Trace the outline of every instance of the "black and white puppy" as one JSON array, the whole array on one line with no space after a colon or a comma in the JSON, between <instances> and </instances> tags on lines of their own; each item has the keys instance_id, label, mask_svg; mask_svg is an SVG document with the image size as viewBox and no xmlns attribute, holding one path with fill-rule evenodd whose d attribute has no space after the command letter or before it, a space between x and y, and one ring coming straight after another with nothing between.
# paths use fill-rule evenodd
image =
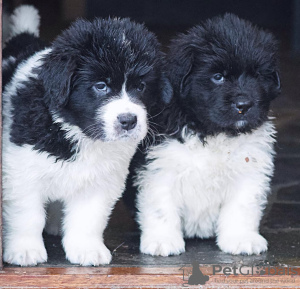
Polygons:
<instances>
[{"instance_id":1,"label":"black and white puppy","mask_svg":"<svg viewBox=\"0 0 300 289\"><path fill-rule=\"evenodd\" d=\"M147 113L160 96L163 86L160 69L161 54L157 38L142 25L134 23L127 19L97 19L92 22L84 20L78 20L65 31L47 48L38 38L39 14L32 6L20 6L12 15L12 37L3 51L4 115L3 153L4 221L4 261L12 264L25 265L34 265L47 260L42 234L46 219L45 206L49 201L63 201L64 211L62 230L62 241L68 261L84 265L96 265L110 263L111 255L103 242L103 232L114 204L122 194L129 164L138 144L146 135L148 126ZM50 221L49 231L55 231Z\"/></svg>"},{"instance_id":2,"label":"black and white puppy","mask_svg":"<svg viewBox=\"0 0 300 289\"><path fill-rule=\"evenodd\" d=\"M161 115L160 127L165 125L166 138L158 145L151 148L147 156L148 161L145 167L138 172L137 183L139 190L137 202L138 210L138 221L142 230L140 249L143 253L166 256L185 252L184 237L191 238L195 237L206 238L216 236L218 246L225 252L236 254L256 254L267 250L267 242L259 233L259 226L267 195L270 190L270 178L273 173L274 138L275 132L274 126L268 117L270 102L281 92L278 71L277 44L272 35L233 15L227 13L226 16L213 18L177 37L171 44L167 64L168 75L174 90L174 98L169 106Z\"/></svg>"}]
</instances>

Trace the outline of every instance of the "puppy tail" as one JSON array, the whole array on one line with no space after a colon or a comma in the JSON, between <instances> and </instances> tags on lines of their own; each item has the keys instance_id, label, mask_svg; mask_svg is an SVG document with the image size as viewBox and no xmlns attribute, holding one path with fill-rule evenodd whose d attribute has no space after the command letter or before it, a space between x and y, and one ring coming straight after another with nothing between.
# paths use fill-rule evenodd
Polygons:
<instances>
[{"instance_id":1,"label":"puppy tail","mask_svg":"<svg viewBox=\"0 0 300 289\"><path fill-rule=\"evenodd\" d=\"M10 29L10 37L13 37L19 34L24 33L28 33L32 34L37 37L39 36L40 16L37 9L34 7L30 5L22 5L18 7L17 7L14 11L10 17L11 26Z\"/></svg>"},{"instance_id":2,"label":"puppy tail","mask_svg":"<svg viewBox=\"0 0 300 289\"><path fill-rule=\"evenodd\" d=\"M4 44L4 41L5 43L7 39L9 39L11 33L10 32L11 27L10 26L10 15L3 7L2 20L2 44Z\"/></svg>"}]
</instances>

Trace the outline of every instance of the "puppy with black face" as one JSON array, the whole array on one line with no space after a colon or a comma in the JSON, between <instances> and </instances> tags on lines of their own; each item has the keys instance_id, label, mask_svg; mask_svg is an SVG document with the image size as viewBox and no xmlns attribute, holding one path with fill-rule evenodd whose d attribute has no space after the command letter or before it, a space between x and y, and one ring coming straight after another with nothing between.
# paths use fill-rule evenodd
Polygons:
<instances>
[{"instance_id":1,"label":"puppy with black face","mask_svg":"<svg viewBox=\"0 0 300 289\"><path fill-rule=\"evenodd\" d=\"M274 138L275 129L268 115L270 103L281 92L278 71L277 44L272 35L233 15L227 13L225 16L213 18L177 37L170 46L167 67L168 75L174 90L174 97L169 106L161 116L160 125L165 127L166 139L160 144L151 148L147 156L148 161L144 169L139 171L136 183L139 188L137 204L139 212L138 219L142 231L140 251L147 254L167 256L179 254L185 251L184 238L205 238L216 237L217 243L221 250L233 254L258 254L267 250L267 242L259 233L259 226L267 195L270 190L270 179L273 173Z\"/></svg>"},{"instance_id":2,"label":"puppy with black face","mask_svg":"<svg viewBox=\"0 0 300 289\"><path fill-rule=\"evenodd\" d=\"M3 165L4 255L4 261L22 266L33 265L47 261L47 254L43 242L42 233L48 216L46 231L53 234L61 233L63 246L68 260L72 263L84 265L96 265L110 263L111 255L103 242L103 233L113 206L122 193L128 171L129 163L139 143L146 135L148 126L147 115L160 96L164 86L160 71L161 54L157 38L142 25L134 23L127 19L97 19L92 22L84 20L78 20L65 31L49 46L44 45L38 38L39 14L32 6L21 6L12 14L12 35L3 52L4 112ZM62 221L55 207L51 207L46 217L45 206L51 202L63 205Z\"/></svg>"}]
</instances>

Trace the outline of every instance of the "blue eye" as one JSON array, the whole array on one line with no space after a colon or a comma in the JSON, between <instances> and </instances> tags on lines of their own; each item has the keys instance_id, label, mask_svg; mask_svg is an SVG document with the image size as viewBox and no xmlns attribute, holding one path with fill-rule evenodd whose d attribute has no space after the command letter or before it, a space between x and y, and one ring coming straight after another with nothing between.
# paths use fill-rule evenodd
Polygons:
<instances>
[{"instance_id":1,"label":"blue eye","mask_svg":"<svg viewBox=\"0 0 300 289\"><path fill-rule=\"evenodd\" d=\"M99 82L97 83L93 86L95 90L103 93L106 93L108 90L107 84L104 82Z\"/></svg>"},{"instance_id":2,"label":"blue eye","mask_svg":"<svg viewBox=\"0 0 300 289\"><path fill-rule=\"evenodd\" d=\"M142 92L143 92L146 86L145 82L141 82L137 88L137 91Z\"/></svg>"},{"instance_id":3,"label":"blue eye","mask_svg":"<svg viewBox=\"0 0 300 289\"><path fill-rule=\"evenodd\" d=\"M212 79L210 80L216 84L220 84L224 83L225 79L223 75L220 73L218 73L212 76L214 77L210 78Z\"/></svg>"}]
</instances>

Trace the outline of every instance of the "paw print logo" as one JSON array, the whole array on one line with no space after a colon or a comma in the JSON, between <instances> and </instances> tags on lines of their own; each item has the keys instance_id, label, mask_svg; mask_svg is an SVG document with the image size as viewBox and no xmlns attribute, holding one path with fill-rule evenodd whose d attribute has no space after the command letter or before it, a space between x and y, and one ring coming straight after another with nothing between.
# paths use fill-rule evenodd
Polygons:
<instances>
[{"instance_id":1,"label":"paw print logo","mask_svg":"<svg viewBox=\"0 0 300 289\"><path fill-rule=\"evenodd\" d=\"M209 280L209 276L203 274L200 269L199 266L199 262L195 261L193 261L192 264L192 273L189 277L188 280L186 280L183 278L184 281L188 281L188 282L183 284L183 287L185 284L192 285L203 285ZM184 277L184 274L183 275Z\"/></svg>"},{"instance_id":2,"label":"paw print logo","mask_svg":"<svg viewBox=\"0 0 300 289\"><path fill-rule=\"evenodd\" d=\"M199 263L195 261L193 261L192 264L193 267L192 274L189 278L188 283L190 285L203 285L209 280L209 276L204 275L201 271L199 267Z\"/></svg>"}]
</instances>

